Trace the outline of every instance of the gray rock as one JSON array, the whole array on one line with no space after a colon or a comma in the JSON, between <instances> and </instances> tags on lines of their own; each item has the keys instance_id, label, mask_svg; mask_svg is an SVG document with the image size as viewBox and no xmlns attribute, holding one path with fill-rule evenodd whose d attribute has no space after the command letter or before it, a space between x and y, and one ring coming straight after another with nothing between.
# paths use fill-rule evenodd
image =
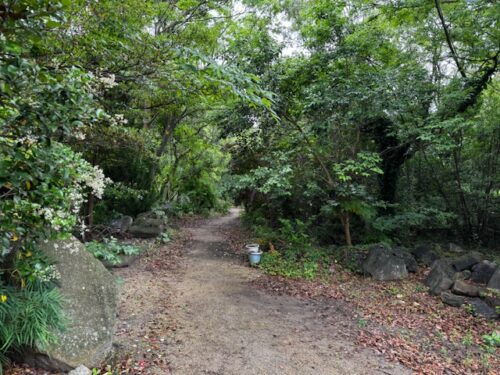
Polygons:
<instances>
[{"instance_id":1,"label":"gray rock","mask_svg":"<svg viewBox=\"0 0 500 375\"><path fill-rule=\"evenodd\" d=\"M163 211L148 211L137 215L136 222L140 223L145 222L151 222L151 220L158 220L160 221L155 221L155 223L162 224L166 226L168 223L168 219L166 215Z\"/></svg>"},{"instance_id":2,"label":"gray rock","mask_svg":"<svg viewBox=\"0 0 500 375\"><path fill-rule=\"evenodd\" d=\"M138 215L133 225L130 227L129 232L133 235L137 237L146 238L153 238L158 236L164 232L166 228L167 220L166 216L163 215L154 211L150 211Z\"/></svg>"},{"instance_id":3,"label":"gray rock","mask_svg":"<svg viewBox=\"0 0 500 375\"><path fill-rule=\"evenodd\" d=\"M92 375L92 371L88 368L82 365L81 365L76 368L68 373L68 375Z\"/></svg>"},{"instance_id":4,"label":"gray rock","mask_svg":"<svg viewBox=\"0 0 500 375\"><path fill-rule=\"evenodd\" d=\"M478 287L474 285L469 284L462 280L456 280L453 285L452 290L453 293L466 296L474 297L478 297L480 294L481 289Z\"/></svg>"},{"instance_id":5,"label":"gray rock","mask_svg":"<svg viewBox=\"0 0 500 375\"><path fill-rule=\"evenodd\" d=\"M137 260L138 256L136 255L119 255L120 261L119 263L115 264L105 260L101 260L101 261L106 268L123 268L128 267L134 263Z\"/></svg>"},{"instance_id":6,"label":"gray rock","mask_svg":"<svg viewBox=\"0 0 500 375\"><path fill-rule=\"evenodd\" d=\"M466 269L470 269L476 264L482 261L484 257L481 253L477 252L469 252L452 261L452 265L457 271L461 271Z\"/></svg>"},{"instance_id":7,"label":"gray rock","mask_svg":"<svg viewBox=\"0 0 500 375\"><path fill-rule=\"evenodd\" d=\"M418 271L418 264L415 258L408 249L407 249L403 247L396 247L393 249L394 255L395 255L402 258L404 261L408 272L415 273Z\"/></svg>"},{"instance_id":8,"label":"gray rock","mask_svg":"<svg viewBox=\"0 0 500 375\"><path fill-rule=\"evenodd\" d=\"M456 272L454 276L454 280L469 280L471 276L471 271L467 270L463 270L465 271L457 272Z\"/></svg>"},{"instance_id":9,"label":"gray rock","mask_svg":"<svg viewBox=\"0 0 500 375\"><path fill-rule=\"evenodd\" d=\"M461 306L467 302L467 298L463 296L456 295L448 291L445 291L441 293L441 298L442 302L451 306L457 307Z\"/></svg>"},{"instance_id":10,"label":"gray rock","mask_svg":"<svg viewBox=\"0 0 500 375\"><path fill-rule=\"evenodd\" d=\"M496 263L484 260L473 266L472 271L471 280L480 283L487 284L493 275L497 267Z\"/></svg>"},{"instance_id":11,"label":"gray rock","mask_svg":"<svg viewBox=\"0 0 500 375\"><path fill-rule=\"evenodd\" d=\"M454 243L449 242L446 247L449 252L456 253L463 253L464 251L465 250L456 244Z\"/></svg>"},{"instance_id":12,"label":"gray rock","mask_svg":"<svg viewBox=\"0 0 500 375\"><path fill-rule=\"evenodd\" d=\"M111 226L117 231L118 231L122 233L126 232L129 229L133 222L133 218L130 216L122 216L122 217L115 219L111 222Z\"/></svg>"},{"instance_id":13,"label":"gray rock","mask_svg":"<svg viewBox=\"0 0 500 375\"><path fill-rule=\"evenodd\" d=\"M172 212L172 211L174 207L172 203L170 202L165 202L160 208L163 212L167 213Z\"/></svg>"},{"instance_id":14,"label":"gray rock","mask_svg":"<svg viewBox=\"0 0 500 375\"><path fill-rule=\"evenodd\" d=\"M418 262L423 265L428 266L432 265L434 261L438 260L440 257L438 252L433 244L420 244L410 251L415 257Z\"/></svg>"},{"instance_id":15,"label":"gray rock","mask_svg":"<svg viewBox=\"0 0 500 375\"><path fill-rule=\"evenodd\" d=\"M493 289L500 290L500 267L497 267L497 268L490 279L487 285L487 286L489 289Z\"/></svg>"},{"instance_id":16,"label":"gray rock","mask_svg":"<svg viewBox=\"0 0 500 375\"><path fill-rule=\"evenodd\" d=\"M35 367L40 367L50 371L69 371L81 365L91 368L99 366L109 354L112 348L113 332L117 310L117 293L115 279L95 257L84 249L84 245L74 238L63 241L53 241L42 245L43 252L55 262L56 267L61 276L58 281L59 289L64 301L64 313L69 321L65 332L54 332L58 339L58 343L43 351L39 349L25 353L24 361Z\"/></svg>"},{"instance_id":17,"label":"gray rock","mask_svg":"<svg viewBox=\"0 0 500 375\"><path fill-rule=\"evenodd\" d=\"M495 309L479 298L474 298L468 301L468 302L473 308L473 315L476 316L480 316L489 319L498 319L498 315Z\"/></svg>"},{"instance_id":18,"label":"gray rock","mask_svg":"<svg viewBox=\"0 0 500 375\"><path fill-rule=\"evenodd\" d=\"M130 227L129 231L133 236L143 238L154 238L158 236L164 232L166 228L162 225L155 225L150 223L146 223L144 224L137 224Z\"/></svg>"},{"instance_id":19,"label":"gray rock","mask_svg":"<svg viewBox=\"0 0 500 375\"><path fill-rule=\"evenodd\" d=\"M375 246L371 248L370 247L368 255L362 266L363 271L371 275L374 279L382 281L393 280L398 280L406 278L408 275L405 262L401 257L395 255L393 251L383 246Z\"/></svg>"},{"instance_id":20,"label":"gray rock","mask_svg":"<svg viewBox=\"0 0 500 375\"><path fill-rule=\"evenodd\" d=\"M424 282L429 288L430 293L434 295L439 295L443 292L451 288L454 283L454 276L455 272L448 260L442 259L434 262L429 273L426 278Z\"/></svg>"},{"instance_id":21,"label":"gray rock","mask_svg":"<svg viewBox=\"0 0 500 375\"><path fill-rule=\"evenodd\" d=\"M495 290L487 290L483 298L486 303L497 311L500 311L500 293L496 292L495 294ZM489 293L492 292L494 293Z\"/></svg>"}]
</instances>

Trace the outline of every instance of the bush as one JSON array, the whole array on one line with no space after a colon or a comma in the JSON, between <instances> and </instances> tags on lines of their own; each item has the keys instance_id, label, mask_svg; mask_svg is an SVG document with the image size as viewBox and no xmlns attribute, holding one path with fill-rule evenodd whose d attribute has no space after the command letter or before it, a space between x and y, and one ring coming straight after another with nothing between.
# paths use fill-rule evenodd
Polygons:
<instances>
[{"instance_id":1,"label":"bush","mask_svg":"<svg viewBox=\"0 0 500 375\"><path fill-rule=\"evenodd\" d=\"M500 333L496 331L494 331L489 335L483 335L482 337L483 341L487 348L492 348L500 347Z\"/></svg>"},{"instance_id":2,"label":"bush","mask_svg":"<svg viewBox=\"0 0 500 375\"><path fill-rule=\"evenodd\" d=\"M418 232L418 230L424 228L427 232L445 230L449 228L454 219L456 219L455 215L448 213L436 208L420 206L421 207L407 207L402 211L389 216L381 216L375 219L372 223L373 229L383 235L388 235L390 238L403 240Z\"/></svg>"},{"instance_id":3,"label":"bush","mask_svg":"<svg viewBox=\"0 0 500 375\"><path fill-rule=\"evenodd\" d=\"M264 247L269 246L269 251L262 255L260 266L266 273L273 275L277 275L294 278L300 278L313 279L321 275L326 273L331 263L332 259L327 249L313 247L307 232L307 225L299 220L293 221L280 219L280 227L277 231L262 225L253 226L253 229L259 238L258 242L263 243ZM275 249L275 245L279 247L279 251Z\"/></svg>"}]
</instances>

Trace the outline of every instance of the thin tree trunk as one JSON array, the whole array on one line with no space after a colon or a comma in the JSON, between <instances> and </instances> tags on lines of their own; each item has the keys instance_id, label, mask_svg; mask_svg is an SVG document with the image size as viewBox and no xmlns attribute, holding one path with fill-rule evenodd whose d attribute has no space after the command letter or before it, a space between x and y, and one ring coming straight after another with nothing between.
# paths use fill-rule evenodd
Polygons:
<instances>
[{"instance_id":1,"label":"thin tree trunk","mask_svg":"<svg viewBox=\"0 0 500 375\"><path fill-rule=\"evenodd\" d=\"M87 210L86 216L87 226L91 227L92 225L93 227L93 219L94 201L94 197L92 193L89 193L87 203Z\"/></svg>"},{"instance_id":2,"label":"thin tree trunk","mask_svg":"<svg viewBox=\"0 0 500 375\"><path fill-rule=\"evenodd\" d=\"M340 220L342 224L344 231L345 238L347 246L350 247L352 246L352 240L350 230L350 216L349 214L345 212L341 212L340 215Z\"/></svg>"}]
</instances>

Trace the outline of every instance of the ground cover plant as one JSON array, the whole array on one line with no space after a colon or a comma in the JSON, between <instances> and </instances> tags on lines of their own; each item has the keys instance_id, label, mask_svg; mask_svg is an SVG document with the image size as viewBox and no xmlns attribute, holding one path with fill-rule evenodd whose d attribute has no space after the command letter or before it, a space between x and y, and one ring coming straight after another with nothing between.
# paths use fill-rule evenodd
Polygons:
<instances>
[{"instance_id":1,"label":"ground cover plant","mask_svg":"<svg viewBox=\"0 0 500 375\"><path fill-rule=\"evenodd\" d=\"M140 249L136 246L129 244L122 243L118 242L116 238L112 237L110 238L106 238L102 241L93 241L85 243L86 250L88 251L97 258L105 261L111 264L116 265L120 263L122 255L127 256L134 256L140 254Z\"/></svg>"}]
</instances>

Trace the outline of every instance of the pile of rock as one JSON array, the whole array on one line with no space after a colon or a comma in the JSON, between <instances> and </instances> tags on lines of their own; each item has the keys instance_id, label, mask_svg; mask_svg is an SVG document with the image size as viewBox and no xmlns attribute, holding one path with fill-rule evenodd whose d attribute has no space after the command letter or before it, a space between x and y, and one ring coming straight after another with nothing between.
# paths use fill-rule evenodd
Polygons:
<instances>
[{"instance_id":1,"label":"pile of rock","mask_svg":"<svg viewBox=\"0 0 500 375\"><path fill-rule=\"evenodd\" d=\"M111 221L110 225L114 232L119 233L124 233L128 231L132 224L134 220L131 216L126 216L126 215L117 218Z\"/></svg>"},{"instance_id":2,"label":"pile of rock","mask_svg":"<svg viewBox=\"0 0 500 375\"><path fill-rule=\"evenodd\" d=\"M443 259L443 249L433 244L421 244L410 250L402 247L389 248L383 245L377 245L370 248L367 256L362 264L362 268L365 273L380 281L399 280L406 278L410 272L417 272L419 265L432 267L425 280L425 285L429 287L430 293L440 297L443 302L449 305L458 307L464 305L471 305L473 314L495 319L499 317L498 311L500 304L500 267L495 263L484 259L483 255L478 252L466 252L458 246L450 243L444 251L448 256Z\"/></svg>"},{"instance_id":3,"label":"pile of rock","mask_svg":"<svg viewBox=\"0 0 500 375\"><path fill-rule=\"evenodd\" d=\"M449 305L458 307L467 304L472 306L473 314L495 319L498 318L497 308L500 304L500 268L495 263L484 259L483 254L476 252L469 252L455 259L441 259L434 261L430 271L425 280L431 294L440 296L443 302Z\"/></svg>"},{"instance_id":4,"label":"pile of rock","mask_svg":"<svg viewBox=\"0 0 500 375\"><path fill-rule=\"evenodd\" d=\"M135 220L129 216L123 216L115 219L109 224L114 231L121 234L126 233L130 233L132 236L142 238L154 238L162 234L167 229L167 217L164 211L150 211L139 214Z\"/></svg>"}]
</instances>

